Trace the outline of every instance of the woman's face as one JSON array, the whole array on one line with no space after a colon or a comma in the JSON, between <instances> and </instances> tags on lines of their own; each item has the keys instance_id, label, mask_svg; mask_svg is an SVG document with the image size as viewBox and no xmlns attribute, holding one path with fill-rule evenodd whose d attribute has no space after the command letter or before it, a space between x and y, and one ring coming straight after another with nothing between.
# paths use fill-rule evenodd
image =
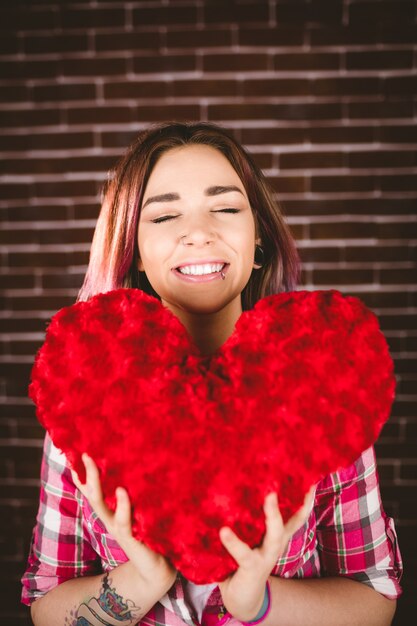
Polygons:
<instances>
[{"instance_id":1,"label":"woman's face","mask_svg":"<svg viewBox=\"0 0 417 626\"><path fill-rule=\"evenodd\" d=\"M150 283L165 305L174 312L178 308L191 313L215 313L226 307L241 311L241 292L248 282L253 268L255 243L255 222L245 189L239 177L225 156L215 148L205 145L191 145L172 149L162 155L152 171L145 190L138 229L139 269L145 272Z\"/></svg>"}]
</instances>

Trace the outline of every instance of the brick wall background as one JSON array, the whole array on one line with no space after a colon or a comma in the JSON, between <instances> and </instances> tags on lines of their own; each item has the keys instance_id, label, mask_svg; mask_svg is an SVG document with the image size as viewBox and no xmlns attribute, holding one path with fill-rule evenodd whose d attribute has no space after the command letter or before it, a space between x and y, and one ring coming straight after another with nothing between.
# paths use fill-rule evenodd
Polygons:
<instances>
[{"instance_id":1,"label":"brick wall background","mask_svg":"<svg viewBox=\"0 0 417 626\"><path fill-rule=\"evenodd\" d=\"M1 375L0 463L1 471L0 531L0 611L2 624L29 624L27 610L19 607L20 579L24 566L37 505L42 432L27 396L28 375L48 319L58 308L72 303L82 280L99 205L99 191L108 170L136 134L152 122L168 119L212 120L229 128L252 153L273 183L298 242L304 264L303 283L306 288L334 288L361 297L378 315L396 363L398 394L391 419L376 446L386 511L395 518L405 563L404 593L394 624L406 624L405 612L415 606L417 513L416 314L417 171L416 86L416 2L405 0L195 0L125 1L17 0L2 5L0 47L1 183L1 285L3 292Z\"/></svg>"}]
</instances>

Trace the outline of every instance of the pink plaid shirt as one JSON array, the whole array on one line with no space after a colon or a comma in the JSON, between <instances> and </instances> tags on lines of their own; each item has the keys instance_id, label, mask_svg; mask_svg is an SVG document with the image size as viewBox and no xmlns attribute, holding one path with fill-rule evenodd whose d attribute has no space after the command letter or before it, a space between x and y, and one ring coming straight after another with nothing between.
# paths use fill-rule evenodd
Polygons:
<instances>
[{"instance_id":1,"label":"pink plaid shirt","mask_svg":"<svg viewBox=\"0 0 417 626\"><path fill-rule=\"evenodd\" d=\"M346 576L367 584L388 598L397 598L401 593L400 582L402 566L393 520L385 515L381 502L373 447L362 454L356 463L348 468L332 474L318 484L313 508L305 524L293 536L285 551L270 574L286 578L305 578L329 576ZM65 456L56 449L47 435L42 466L40 502L36 525L33 534L27 569L22 579L23 586L22 603L29 604L59 584L74 577L97 574L109 570L126 561L126 555L108 533L87 502L74 485ZM225 611L219 589L215 587L209 597L200 621L188 595L186 581L179 573L175 584L142 620L139 624L154 626L179 626L188 625L219 626L227 621L230 626L241 624Z\"/></svg>"}]
</instances>

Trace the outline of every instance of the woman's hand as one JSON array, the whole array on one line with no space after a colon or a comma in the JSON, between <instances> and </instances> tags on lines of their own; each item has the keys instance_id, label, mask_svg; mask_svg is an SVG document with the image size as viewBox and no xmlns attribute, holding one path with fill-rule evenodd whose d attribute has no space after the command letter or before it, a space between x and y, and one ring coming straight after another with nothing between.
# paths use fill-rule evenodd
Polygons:
<instances>
[{"instance_id":1,"label":"woman's hand","mask_svg":"<svg viewBox=\"0 0 417 626\"><path fill-rule=\"evenodd\" d=\"M156 553L133 537L131 527L131 506L127 491L121 487L116 488L116 509L113 513L107 506L104 501L100 482L99 471L93 460L87 455L83 453L82 458L86 471L86 484L81 484L76 473L72 470L72 475L75 485L87 499L93 509L105 526L107 530L118 543L134 566L144 583L153 587L160 585L167 588L162 594L167 592L176 579L176 571L166 558Z\"/></svg>"},{"instance_id":2,"label":"woman's hand","mask_svg":"<svg viewBox=\"0 0 417 626\"><path fill-rule=\"evenodd\" d=\"M304 523L308 516L314 495L314 488L307 495L302 506L297 513L284 524L279 510L277 494L271 493L265 498L264 509L266 520L266 531L262 545L258 548L252 549L246 544L228 527L220 528L220 538L224 546L238 563L238 569L230 576L219 584L224 606L231 615L241 621L247 622L253 620L260 610L264 599L266 582L280 555L284 553L290 538Z\"/></svg>"}]
</instances>

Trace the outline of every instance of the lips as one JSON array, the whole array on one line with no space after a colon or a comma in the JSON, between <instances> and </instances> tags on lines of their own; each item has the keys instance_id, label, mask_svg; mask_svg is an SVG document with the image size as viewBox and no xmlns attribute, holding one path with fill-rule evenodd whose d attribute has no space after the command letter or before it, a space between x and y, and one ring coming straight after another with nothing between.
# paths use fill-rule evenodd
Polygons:
<instances>
[{"instance_id":1,"label":"lips","mask_svg":"<svg viewBox=\"0 0 417 626\"><path fill-rule=\"evenodd\" d=\"M208 263L206 264L198 264L184 265L176 269L181 273L187 275L205 275L213 273L221 272L223 270L225 263Z\"/></svg>"},{"instance_id":2,"label":"lips","mask_svg":"<svg viewBox=\"0 0 417 626\"><path fill-rule=\"evenodd\" d=\"M191 261L185 262L178 266L173 270L178 277L189 282L195 282L208 281L219 278L223 278L230 264L229 264L223 260L206 260L202 261Z\"/></svg>"}]
</instances>

